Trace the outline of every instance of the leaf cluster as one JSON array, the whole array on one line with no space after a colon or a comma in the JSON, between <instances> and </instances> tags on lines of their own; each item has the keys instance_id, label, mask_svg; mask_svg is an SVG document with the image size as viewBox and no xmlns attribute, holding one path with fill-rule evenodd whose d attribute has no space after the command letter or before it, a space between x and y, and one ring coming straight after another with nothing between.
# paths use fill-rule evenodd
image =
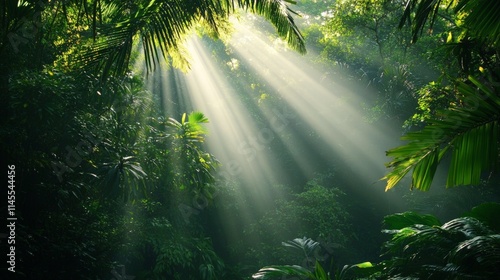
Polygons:
<instances>
[{"instance_id":1,"label":"leaf cluster","mask_svg":"<svg viewBox=\"0 0 500 280\"><path fill-rule=\"evenodd\" d=\"M490 88L472 77L468 77L473 85L460 82L456 85L460 101L449 108L438 112L439 119L428 120L427 124L421 131L408 133L401 139L408 141L406 145L387 151L387 155L394 158L387 166L394 169L382 179L387 179L386 190L392 189L410 170L413 170L411 188L416 188L424 191L429 189L437 169L438 164L443 159L447 152L451 152L451 161L446 185L449 187L459 185L478 185L482 175L485 171L494 169L498 159L498 144L500 101L497 87Z\"/></svg>"},{"instance_id":2,"label":"leaf cluster","mask_svg":"<svg viewBox=\"0 0 500 280\"><path fill-rule=\"evenodd\" d=\"M488 213L498 218L498 204L485 204L474 208L469 217L462 217L451 220L447 223L441 224L435 217L408 212L388 216L383 220L388 229L383 231L392 235L392 239L384 244L384 256L390 258L378 265L381 272L380 279L392 279L392 277L400 277L434 279L471 279L478 278L487 279L498 273L498 266L500 259L500 243L499 235L490 228L488 220L479 220L470 216L481 218L478 213Z\"/></svg>"}]
</instances>

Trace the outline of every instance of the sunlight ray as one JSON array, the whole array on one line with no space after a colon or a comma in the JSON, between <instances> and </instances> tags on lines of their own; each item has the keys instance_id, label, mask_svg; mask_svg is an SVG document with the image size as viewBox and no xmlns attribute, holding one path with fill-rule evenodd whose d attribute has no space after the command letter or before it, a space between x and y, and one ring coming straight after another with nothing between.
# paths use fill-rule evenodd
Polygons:
<instances>
[{"instance_id":1,"label":"sunlight ray","mask_svg":"<svg viewBox=\"0 0 500 280\"><path fill-rule=\"evenodd\" d=\"M385 136L386 132L365 122L362 117L360 105L362 101L357 93L333 81L324 82L317 79L323 74L304 63L305 59L289 53L282 55L261 37L257 31L252 32L242 25L237 28L241 32L235 35L231 45L244 62L248 63L255 71L261 75L299 115L301 119L306 121L336 153L341 155L345 163L355 170L369 182L374 182L380 178L385 170L383 164L385 160L384 150L379 147L387 144L389 137ZM269 53L268 57L262 53Z\"/></svg>"},{"instance_id":2,"label":"sunlight ray","mask_svg":"<svg viewBox=\"0 0 500 280\"><path fill-rule=\"evenodd\" d=\"M170 67L164 67L151 76L153 87L162 94L162 100L167 116L180 117L179 107L185 111L192 110L203 112L211 122L207 126L210 132L206 139L206 148L222 162L220 176L229 181L237 180L238 185L254 207L243 211L237 216L225 216L224 230L229 237L236 239L234 225L251 223L264 211L273 205L275 199L282 196L273 185L284 184L302 184L311 179L319 172L334 170L339 181L370 203L377 204L384 200L386 206L398 203L384 192L383 183L378 181L384 174L385 150L394 144L393 139L397 139L390 130L368 123L364 118L362 105L363 99L371 93L361 86L349 84L344 77L319 71L308 61L309 57L301 57L294 53L282 49L280 44L273 44L260 33L238 24L237 31L230 43L231 55L256 73L272 90L271 96L278 102L270 105L242 89L230 80L215 60L206 42L197 37L190 38L185 46L192 56L190 71L183 73ZM281 102L283 106L274 107Z\"/></svg>"},{"instance_id":3,"label":"sunlight ray","mask_svg":"<svg viewBox=\"0 0 500 280\"><path fill-rule=\"evenodd\" d=\"M203 112L211 122L207 125L209 133L206 139L207 149L218 158L222 164L222 170L221 175L227 179L237 178L242 187L250 194L251 204L255 206L254 210L243 211L240 218L250 223L255 220L256 209L271 205L278 194L273 194L273 190L270 186L279 182L280 178L287 175L280 168L280 163L272 157L266 145L272 140L271 130L257 126L233 88L224 76L198 38L193 38L186 44L193 58L190 72L178 76L182 85L182 91L173 93L167 91L176 91L178 87L165 87L163 92L166 96L174 94L189 95L189 108ZM167 79L173 72L169 72L156 76L162 79ZM229 220L236 217L225 217ZM173 99L168 96L164 99ZM232 231L228 227L226 231Z\"/></svg>"}]
</instances>

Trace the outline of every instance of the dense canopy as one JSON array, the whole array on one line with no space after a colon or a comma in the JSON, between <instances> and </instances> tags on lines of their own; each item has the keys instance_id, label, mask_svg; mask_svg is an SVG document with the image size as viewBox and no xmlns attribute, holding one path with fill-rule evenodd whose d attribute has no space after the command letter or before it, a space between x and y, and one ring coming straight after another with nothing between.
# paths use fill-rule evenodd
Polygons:
<instances>
[{"instance_id":1,"label":"dense canopy","mask_svg":"<svg viewBox=\"0 0 500 280\"><path fill-rule=\"evenodd\" d=\"M500 273L500 191L499 185L500 82L500 1L478 0L257 0L132 0L6 1L0 1L0 147L7 186L2 252L7 256L0 279L324 279L491 279Z\"/></svg>"}]
</instances>

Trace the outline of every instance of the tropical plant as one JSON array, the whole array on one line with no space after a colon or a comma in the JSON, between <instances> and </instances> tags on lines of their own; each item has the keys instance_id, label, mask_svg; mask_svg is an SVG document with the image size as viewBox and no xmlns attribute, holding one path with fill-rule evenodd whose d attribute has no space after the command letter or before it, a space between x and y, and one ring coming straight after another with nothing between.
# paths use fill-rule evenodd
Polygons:
<instances>
[{"instance_id":1,"label":"tropical plant","mask_svg":"<svg viewBox=\"0 0 500 280\"><path fill-rule=\"evenodd\" d=\"M452 8L459 18L461 18L469 33L474 37L491 42L498 46L500 42L500 22L497 16L500 12L500 3L497 1L481 0L408 0L406 2L404 13L400 20L399 27L403 27L406 23L411 24L413 36L413 41L417 41L428 23L430 31L443 8L448 9Z\"/></svg>"},{"instance_id":2,"label":"tropical plant","mask_svg":"<svg viewBox=\"0 0 500 280\"><path fill-rule=\"evenodd\" d=\"M402 146L389 150L386 154L394 159L385 165L392 169L383 179L387 180L386 190L392 189L409 171L413 170L411 187L426 191L430 188L438 165L445 157L447 153L451 153L450 165L446 185L448 187L460 185L478 185L482 176L487 172L497 171L498 161L498 143L500 102L497 72L500 66L498 59L498 33L500 21L495 15L500 9L499 2L479 0L433 1L409 0L400 23L400 28L407 22L411 23L414 42L420 36L426 24L433 25L443 4L447 3L454 11L454 21L460 33L453 35L450 29L447 42L443 47L448 53L457 58L460 70L457 78L449 77L455 88L445 87L441 89L434 84L431 93L438 92L437 98L427 101L421 102L420 106L426 119L424 128L417 132L411 132L401 138L410 142ZM461 80L462 76L467 76L468 81ZM441 96L444 91L445 97Z\"/></svg>"},{"instance_id":3,"label":"tropical plant","mask_svg":"<svg viewBox=\"0 0 500 280\"><path fill-rule=\"evenodd\" d=\"M291 241L281 243L284 246L291 247L299 250L303 252L304 256L308 260L312 258L314 262L314 266L312 268L308 268L297 265L276 265L263 267L256 273L252 275L252 279L275 279L278 277L284 277L291 276L300 277L300 279L321 280L328 280L332 279L329 272L326 271L318 260L313 257L320 244L312 239L304 237L305 238L297 238ZM371 268L372 264L369 262L365 262L349 266L349 265L344 266L343 269L335 273L333 279L337 280L348 279L349 272L354 269L364 269Z\"/></svg>"},{"instance_id":4,"label":"tropical plant","mask_svg":"<svg viewBox=\"0 0 500 280\"><path fill-rule=\"evenodd\" d=\"M210 238L201 236L199 231L186 232L183 226L173 223L167 218L169 209L164 204L151 200L143 200L135 204L129 204L124 208L128 211L125 220L128 231L125 239L119 251L120 256L117 260L126 265L130 273L141 279L218 279L224 274L225 264L215 252Z\"/></svg>"},{"instance_id":5,"label":"tropical plant","mask_svg":"<svg viewBox=\"0 0 500 280\"><path fill-rule=\"evenodd\" d=\"M316 259L315 262L314 271L310 271L310 270L304 267L297 265L268 266L260 269L259 271L252 276L252 278L257 279L271 279L276 277L289 276L295 276L304 277L308 279L325 280L329 280L330 278L321 265ZM304 255L305 260L310 261L313 256L314 252L320 244L316 242L309 238L303 237L305 238L296 238L293 240L285 242L281 242L283 246L294 248L300 250Z\"/></svg>"},{"instance_id":6,"label":"tropical plant","mask_svg":"<svg viewBox=\"0 0 500 280\"><path fill-rule=\"evenodd\" d=\"M167 126L166 121L158 115L157 107L136 77L109 78L107 84L99 83L95 76L65 73L49 66L43 71L23 71L11 77L9 102L4 105L9 116L0 130L0 140L3 154L9 162L15 163L20 180L16 180L20 198L16 213L23 218L23 228L18 231L17 242L27 249L17 255L24 261L16 266L17 274L32 278L46 278L51 269L51 279L69 279L76 272L81 279L108 278L114 261L126 263L129 271L134 273L150 267L149 260L132 265L125 258L139 255L145 258L157 258L151 268L157 275L191 265L183 273L197 279L204 274L206 279L214 279L215 274L222 274L224 265L204 236L202 227L196 222L192 222L193 235L188 237L181 233L176 218L180 213L169 210L177 208L179 202L173 194L181 192L179 182L183 182L193 192L185 192L190 203L198 186L205 190L215 167L215 159L204 152L199 144L203 141L202 126L207 120L201 113L193 114L181 121L169 120L180 125L179 129ZM173 168L186 154L190 155L187 169L179 170ZM172 241L179 236L185 236L181 244ZM145 240L142 244L136 239L139 234ZM201 176L195 169L208 172ZM66 269L56 270L57 265L63 265ZM150 216L143 220L147 210ZM131 250L123 254L124 247ZM171 235L172 240L162 240ZM117 261L117 255L125 256ZM135 214L127 213L132 208Z\"/></svg>"},{"instance_id":7,"label":"tropical plant","mask_svg":"<svg viewBox=\"0 0 500 280\"><path fill-rule=\"evenodd\" d=\"M427 191L430 187L438 165L448 152L452 153L446 186L469 185L478 185L484 172L496 170L498 158L498 143L500 128L500 96L498 85L488 86L472 77L468 78L474 85L458 82L457 87L457 93L459 101L446 110L438 111L435 118L427 121L427 125L420 131L409 133L401 138L410 142L407 144L387 151L387 155L394 158L387 166L394 169L382 179L387 179L386 190L392 189L409 171L413 169L411 188Z\"/></svg>"},{"instance_id":8,"label":"tropical plant","mask_svg":"<svg viewBox=\"0 0 500 280\"><path fill-rule=\"evenodd\" d=\"M187 189L193 192L196 198L202 196L209 199L212 197L213 191L211 184L215 180L213 172L218 163L214 156L203 151L200 146L204 141L204 135L207 131L202 125L209 120L200 112L193 112L188 115L185 113L183 114L180 122L171 117L165 124L172 129L172 144L171 151L173 156L172 159L178 161L173 168L173 172L178 175L177 188L182 189Z\"/></svg>"},{"instance_id":9,"label":"tropical plant","mask_svg":"<svg viewBox=\"0 0 500 280\"><path fill-rule=\"evenodd\" d=\"M181 200L176 195L182 193L186 202L201 198L210 199L216 160L202 149L204 131L201 125L208 120L200 113L186 115L179 121L172 119L165 121L138 77L128 71L130 62L139 55L134 46L142 47L147 65L152 69L161 57L176 56L176 52L186 34L201 24L213 35L218 36L224 32L230 14L235 14L239 8L261 15L276 26L278 34L286 39L292 48L305 53L305 46L287 1L276 0L262 1L122 1L106 0L46 1L0 1L0 102L5 117L0 120L1 157L11 164L16 163L18 200L15 211L24 222L17 230L17 243L27 250L18 251L16 273L11 277L65 279L77 277L81 279L107 279L115 261L143 260L130 268L131 272L150 272L153 277L169 277L182 270L181 279L220 279L224 273L224 264L205 235L205 230L199 221L184 226L189 228L190 236L183 232L177 207Z\"/></svg>"},{"instance_id":10,"label":"tropical plant","mask_svg":"<svg viewBox=\"0 0 500 280\"><path fill-rule=\"evenodd\" d=\"M293 193L287 198L277 200L274 208L268 211L256 222L247 226L247 231L250 239L258 237L261 242L249 244L248 257L253 261L261 265L272 262L276 264L281 263L299 262L304 259L297 260L298 256L285 247L278 246L284 238L293 238L293 235L298 234L305 236L315 236L319 240L328 245L330 251L337 250L327 257L340 257L347 253L342 249L349 242L351 235L349 235L351 226L346 208L341 202L340 198L344 195L340 190L334 187L325 187L328 174L321 178L318 174L318 178L313 179L308 182L303 192Z\"/></svg>"},{"instance_id":11,"label":"tropical plant","mask_svg":"<svg viewBox=\"0 0 500 280\"><path fill-rule=\"evenodd\" d=\"M474 208L467 216L454 219L442 225L435 217L428 215L421 215L411 212L396 214L385 217L384 222L386 228L385 232L393 235L391 240L385 243L383 256L390 257L377 265L376 279L394 279L402 277L406 279L494 279L499 272L500 256L500 235L490 227L492 217L499 218L499 204L485 204ZM488 219L482 220L487 215Z\"/></svg>"},{"instance_id":12,"label":"tropical plant","mask_svg":"<svg viewBox=\"0 0 500 280\"><path fill-rule=\"evenodd\" d=\"M88 50L76 59L82 64L99 69L105 77L110 74L122 74L127 71L133 47L139 38L145 57L145 62L151 70L162 57L167 60L171 57L184 57L178 52L186 35L197 25L202 24L208 28L208 33L218 37L227 25L229 15L234 13L237 7L262 16L271 22L276 28L278 34L287 40L290 46L300 52L305 52L305 47L302 36L297 27L292 16L294 12L286 5L290 1L276 0L254 1L237 1L230 0L222 1L173 1L168 2L159 0L147 1L124 2L112 1L95 1L93 9L87 9L84 13L87 19L91 19L86 23L89 35L93 40L88 46ZM75 6L83 5L80 1L76 1Z\"/></svg>"}]
</instances>

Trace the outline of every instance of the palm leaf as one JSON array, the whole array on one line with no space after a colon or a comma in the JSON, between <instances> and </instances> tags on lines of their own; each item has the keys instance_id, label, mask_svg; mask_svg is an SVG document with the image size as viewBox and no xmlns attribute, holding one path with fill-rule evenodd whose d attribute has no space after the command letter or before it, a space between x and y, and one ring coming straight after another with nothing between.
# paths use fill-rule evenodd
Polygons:
<instances>
[{"instance_id":1,"label":"palm leaf","mask_svg":"<svg viewBox=\"0 0 500 280\"><path fill-rule=\"evenodd\" d=\"M434 277L442 279L481 279L476 273L472 274L462 272L463 268L462 266L457 265L450 263L445 264L447 265L423 265L422 267L425 272Z\"/></svg>"},{"instance_id":2,"label":"palm leaf","mask_svg":"<svg viewBox=\"0 0 500 280\"><path fill-rule=\"evenodd\" d=\"M313 279L322 280L330 280L329 276L325 271L319 262L316 259L314 274L315 278Z\"/></svg>"},{"instance_id":3,"label":"palm leaf","mask_svg":"<svg viewBox=\"0 0 500 280\"><path fill-rule=\"evenodd\" d=\"M207 132L207 129L201 124L209 122L203 113L199 112L193 112L188 115L185 112L182 116L180 122L173 118L169 118L166 124L167 126L172 127L175 131L174 137L178 139L184 139L191 142L204 142L204 136Z\"/></svg>"},{"instance_id":4,"label":"palm leaf","mask_svg":"<svg viewBox=\"0 0 500 280\"><path fill-rule=\"evenodd\" d=\"M466 14L465 23L476 37L479 38L484 39L500 47L500 21L498 16L500 13L500 1L482 0L463 0L463 5L456 7Z\"/></svg>"},{"instance_id":5,"label":"palm leaf","mask_svg":"<svg viewBox=\"0 0 500 280\"><path fill-rule=\"evenodd\" d=\"M400 139L410 141L405 145L390 150L385 153L394 159L385 166L394 169L383 178L387 181L386 190L392 189L407 173L413 169L412 182L412 187L425 191L430 188L437 166L445 155L451 150L451 159L446 186L469 185L479 184L481 176L485 171L495 170L498 159L498 144L500 125L500 100L498 96L497 87L491 89L470 76L469 79L475 86L461 82L457 83L457 89L461 99L461 103L454 104L449 109L438 112L441 119L429 120L427 125L419 132L408 133Z\"/></svg>"},{"instance_id":6,"label":"palm leaf","mask_svg":"<svg viewBox=\"0 0 500 280\"><path fill-rule=\"evenodd\" d=\"M168 1L156 0L125 4L120 1L112 1L106 4L100 3L99 8L110 18L108 22L93 27L93 34L99 34L89 51L77 58L77 62L102 72L104 77L114 74L122 74L126 71L129 64L130 54L136 41L135 38L140 38L140 44L144 52L147 69L154 69L161 56L165 59L175 56L185 37L197 23L206 22L216 36L220 33L218 28L234 10L236 5L249 11L263 16L275 26L278 34L286 40L291 47L301 53L305 53L305 45L304 40L292 17L293 12L286 4L287 0L264 0L260 1L242 0L235 1L199 0L188 1L184 0L172 0ZM97 18L95 12L88 17ZM94 24L98 22L94 20Z\"/></svg>"},{"instance_id":7,"label":"palm leaf","mask_svg":"<svg viewBox=\"0 0 500 280\"><path fill-rule=\"evenodd\" d=\"M364 263L360 263L352 265L344 265L342 269L341 270L337 272L334 279L365 279L365 278L369 279L369 276L375 274L373 273L377 273L380 268L370 262L362 262Z\"/></svg>"},{"instance_id":8,"label":"palm leaf","mask_svg":"<svg viewBox=\"0 0 500 280\"><path fill-rule=\"evenodd\" d=\"M271 22L276 28L278 35L284 38L292 48L300 53L306 53L305 41L294 21L292 14L297 14L286 5L286 2L295 4L295 1L285 0L264 0L260 1L250 0L238 0L238 5L243 8L248 10L253 13L259 14Z\"/></svg>"},{"instance_id":9,"label":"palm leaf","mask_svg":"<svg viewBox=\"0 0 500 280\"><path fill-rule=\"evenodd\" d=\"M404 11L399 24L399 28L401 28L407 23L411 26L412 30L412 41L416 42L423 31L426 23L429 23L429 29L431 29L433 25L438 12L440 6L443 1L441 0L407 0Z\"/></svg>"},{"instance_id":10,"label":"palm leaf","mask_svg":"<svg viewBox=\"0 0 500 280\"><path fill-rule=\"evenodd\" d=\"M439 227L432 227L424 225L414 225L398 230L386 230L382 232L393 234L391 240L384 243L384 250L383 255L391 255L397 258L401 258L402 263L409 262L406 258L410 255L414 265L419 265L436 261L442 261L447 254L457 243L466 239L463 234L457 231L453 231L445 230ZM418 269L414 267L408 267L404 269Z\"/></svg>"},{"instance_id":11,"label":"palm leaf","mask_svg":"<svg viewBox=\"0 0 500 280\"><path fill-rule=\"evenodd\" d=\"M500 20L497 19L500 12L500 1L484 0L453 0L449 1L437 0L407 0L404 11L399 24L399 28L402 28L405 24L409 24L412 29L412 41L416 42L421 35L426 25L431 29L439 12L440 6L447 2L448 4L447 9L454 6L454 12L458 15L464 18L465 25L470 32L477 38L490 42L498 46L500 42Z\"/></svg>"},{"instance_id":12,"label":"palm leaf","mask_svg":"<svg viewBox=\"0 0 500 280\"><path fill-rule=\"evenodd\" d=\"M296 265L284 265L280 266L269 266L262 268L256 273L252 275L252 279L261 279L263 280L268 279L272 279L276 277L297 276L301 277L305 277L308 279L315 279L315 276L307 269L303 267Z\"/></svg>"},{"instance_id":13,"label":"palm leaf","mask_svg":"<svg viewBox=\"0 0 500 280\"><path fill-rule=\"evenodd\" d=\"M381 263L378 271L382 274L380 279L398 279L402 276L418 279L495 279L499 275L500 259L500 235L493 235L490 229L484 224L478 220L470 217L460 217L447 222L440 227L416 224L397 230L385 231L393 234L392 239L384 244L384 255L391 255L390 259Z\"/></svg>"},{"instance_id":14,"label":"palm leaf","mask_svg":"<svg viewBox=\"0 0 500 280\"><path fill-rule=\"evenodd\" d=\"M490 229L484 224L478 220L474 218L470 217L461 217L452 220L444 224L441 228L445 230L452 231L459 231L463 233L467 238L472 238L478 236L484 235L488 235L492 233Z\"/></svg>"},{"instance_id":15,"label":"palm leaf","mask_svg":"<svg viewBox=\"0 0 500 280\"><path fill-rule=\"evenodd\" d=\"M500 203L488 202L490 203L484 203L479 205L475 207L469 212L465 213L464 216L472 217L477 219L484 223L495 232L500 233L500 224L497 222L500 221Z\"/></svg>"},{"instance_id":16,"label":"palm leaf","mask_svg":"<svg viewBox=\"0 0 500 280\"><path fill-rule=\"evenodd\" d=\"M453 250L449 253L449 261L459 266L464 271L472 270L476 272L475 275L480 276L484 279L493 279L499 275L500 275L500 235L488 235L484 236L478 236L462 242Z\"/></svg>"},{"instance_id":17,"label":"palm leaf","mask_svg":"<svg viewBox=\"0 0 500 280\"><path fill-rule=\"evenodd\" d=\"M191 123L208 123L208 119L202 112L196 111L191 113L190 113L188 117L188 121Z\"/></svg>"},{"instance_id":18,"label":"palm leaf","mask_svg":"<svg viewBox=\"0 0 500 280\"><path fill-rule=\"evenodd\" d=\"M305 238L296 238L290 241L285 242L281 242L283 246L290 247L298 249L302 251L306 254L306 256L310 254L312 252L319 246L319 243L309 238L303 237Z\"/></svg>"},{"instance_id":19,"label":"palm leaf","mask_svg":"<svg viewBox=\"0 0 500 280\"><path fill-rule=\"evenodd\" d=\"M389 230L400 229L411 226L417 224L425 225L430 226L440 226L441 223L435 216L426 214L420 214L410 211L405 212L393 214L384 217L383 224L384 224L384 228Z\"/></svg>"}]
</instances>

